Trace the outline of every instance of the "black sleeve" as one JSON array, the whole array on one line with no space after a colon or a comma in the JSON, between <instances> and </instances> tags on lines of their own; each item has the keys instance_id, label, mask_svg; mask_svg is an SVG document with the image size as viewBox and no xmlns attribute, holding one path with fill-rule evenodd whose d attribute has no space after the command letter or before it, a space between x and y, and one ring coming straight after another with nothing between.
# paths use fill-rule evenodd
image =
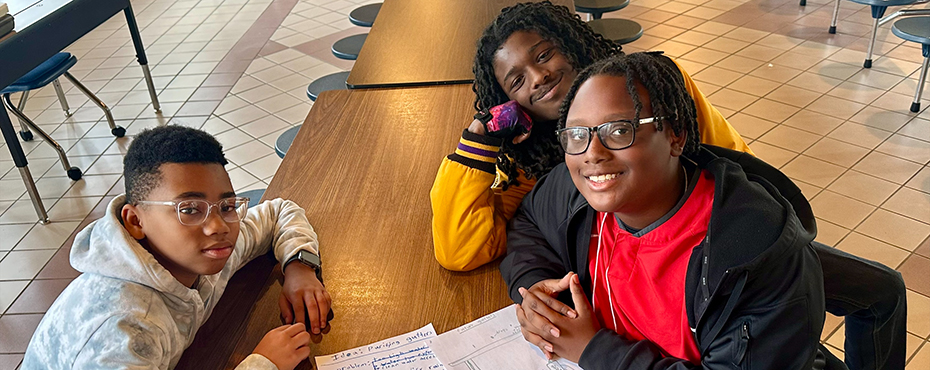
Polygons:
<instances>
[{"instance_id":1,"label":"black sleeve","mask_svg":"<svg viewBox=\"0 0 930 370\"><path fill-rule=\"evenodd\" d=\"M559 254L543 233L543 227L553 232L557 227L559 219L553 219L552 215L559 214L551 208L559 206L552 196L552 187L549 180L551 174L541 178L532 191L525 197L508 227L507 238L507 253L500 267L502 277L508 287L510 295L514 302L521 303L522 299L518 291L519 287L529 288L536 283L543 280L563 277L567 271ZM538 224L537 219L543 220L544 224ZM564 244L558 248L565 248Z\"/></svg>"}]
</instances>

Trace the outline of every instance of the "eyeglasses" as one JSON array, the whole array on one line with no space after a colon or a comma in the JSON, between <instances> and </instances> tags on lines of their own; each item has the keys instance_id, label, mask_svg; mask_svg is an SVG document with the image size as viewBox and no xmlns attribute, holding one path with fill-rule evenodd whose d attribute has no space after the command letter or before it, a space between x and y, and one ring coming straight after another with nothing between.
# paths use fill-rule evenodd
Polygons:
<instances>
[{"instance_id":1,"label":"eyeglasses","mask_svg":"<svg viewBox=\"0 0 930 370\"><path fill-rule=\"evenodd\" d=\"M178 201L137 201L136 204L172 206L176 208L177 216L180 223L187 226L195 226L203 224L207 219L213 208L217 208L219 214L225 222L230 223L238 222L245 217L247 211L249 199L248 197L232 197L225 198L213 203L198 199Z\"/></svg>"},{"instance_id":2,"label":"eyeglasses","mask_svg":"<svg viewBox=\"0 0 930 370\"><path fill-rule=\"evenodd\" d=\"M621 150L630 147L633 143L635 139L635 134L640 125L654 123L665 119L665 117L652 117L640 119L638 121L628 120L620 120L609 122L593 127L568 127L560 129L556 131L561 147L566 154L573 155L577 155L586 152L590 145L592 138L592 133L596 133L601 144L606 148L612 150Z\"/></svg>"}]
</instances>

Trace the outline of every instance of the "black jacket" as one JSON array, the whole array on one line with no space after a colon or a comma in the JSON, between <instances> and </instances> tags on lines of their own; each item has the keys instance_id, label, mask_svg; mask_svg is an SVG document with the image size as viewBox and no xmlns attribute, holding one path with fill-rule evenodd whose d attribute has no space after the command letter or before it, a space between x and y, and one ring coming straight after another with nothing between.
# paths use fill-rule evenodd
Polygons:
<instances>
[{"instance_id":1,"label":"black jacket","mask_svg":"<svg viewBox=\"0 0 930 370\"><path fill-rule=\"evenodd\" d=\"M814 219L809 205L797 187L778 170L747 154L704 144L699 153L691 159L714 176L715 184L713 207L706 237L692 252L686 274L685 299L689 323L702 356L702 366L707 368L774 369L809 369L824 366L818 349L824 318L824 293L820 263L810 244L816 233ZM587 257L595 212L575 187L566 166L562 163L541 179L525 198L509 228L507 255L501 265L501 272L515 302L522 302L518 287L529 287L544 279L560 278L570 271L577 272L589 297L591 284ZM585 348L579 363L585 369L683 369L697 367L684 360L663 356L659 347L651 342L629 340L605 328L599 332Z\"/></svg>"}]
</instances>

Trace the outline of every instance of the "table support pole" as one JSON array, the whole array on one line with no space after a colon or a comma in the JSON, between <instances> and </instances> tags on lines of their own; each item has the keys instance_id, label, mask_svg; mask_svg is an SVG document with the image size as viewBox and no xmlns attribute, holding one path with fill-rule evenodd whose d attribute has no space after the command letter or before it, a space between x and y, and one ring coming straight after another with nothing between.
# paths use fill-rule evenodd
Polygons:
<instances>
[{"instance_id":1,"label":"table support pole","mask_svg":"<svg viewBox=\"0 0 930 370\"><path fill-rule=\"evenodd\" d=\"M148 62L145 54L144 47L135 17L130 4L123 10L136 52L137 59L143 70L143 72L154 110L157 112L161 111L160 106L152 77L148 66Z\"/></svg>"},{"instance_id":2,"label":"table support pole","mask_svg":"<svg viewBox=\"0 0 930 370\"><path fill-rule=\"evenodd\" d=\"M49 222L48 216L31 174L28 168L28 163L17 136L9 116L6 111L1 105L0 108L0 129L16 166L19 169L22 179L31 199L40 223L45 224Z\"/></svg>"}]
</instances>

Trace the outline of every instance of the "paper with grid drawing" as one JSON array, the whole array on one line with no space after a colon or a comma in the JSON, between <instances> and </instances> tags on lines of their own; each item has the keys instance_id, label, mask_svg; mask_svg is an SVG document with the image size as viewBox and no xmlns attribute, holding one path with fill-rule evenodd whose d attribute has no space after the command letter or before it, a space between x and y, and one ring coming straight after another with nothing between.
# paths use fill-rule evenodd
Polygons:
<instances>
[{"instance_id":1,"label":"paper with grid drawing","mask_svg":"<svg viewBox=\"0 0 930 370\"><path fill-rule=\"evenodd\" d=\"M318 370L381 370L385 369L400 370L444 370L443 366L434 355L430 347L430 342L436 338L436 333L431 323L420 329L364 346L362 346L330 355L315 357Z\"/></svg>"},{"instance_id":2,"label":"paper with grid drawing","mask_svg":"<svg viewBox=\"0 0 930 370\"><path fill-rule=\"evenodd\" d=\"M437 336L430 345L436 355L448 370L489 370L510 369L533 370L581 370L576 363L563 359L552 361L547 360L542 352L523 338L515 311L515 305L511 305L472 322Z\"/></svg>"}]
</instances>

